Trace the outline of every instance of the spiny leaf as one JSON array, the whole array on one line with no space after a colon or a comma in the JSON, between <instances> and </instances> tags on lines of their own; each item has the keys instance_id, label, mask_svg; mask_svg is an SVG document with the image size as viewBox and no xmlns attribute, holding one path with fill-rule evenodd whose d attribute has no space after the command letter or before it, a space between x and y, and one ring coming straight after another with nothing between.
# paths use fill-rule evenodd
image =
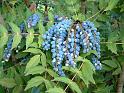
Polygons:
<instances>
[{"instance_id":1,"label":"spiny leaf","mask_svg":"<svg viewBox=\"0 0 124 93\"><path fill-rule=\"evenodd\" d=\"M84 62L83 65L82 69L81 69L84 80L84 82L86 85L87 87L90 82L94 84L95 84L95 82L93 78L93 73L95 72L95 68L91 62L89 60L85 59L82 61Z\"/></svg>"},{"instance_id":2,"label":"spiny leaf","mask_svg":"<svg viewBox=\"0 0 124 93\"><path fill-rule=\"evenodd\" d=\"M12 23L9 23L9 24L11 27L13 32L16 33L20 33L20 29L19 28L16 24Z\"/></svg>"},{"instance_id":3,"label":"spiny leaf","mask_svg":"<svg viewBox=\"0 0 124 93\"><path fill-rule=\"evenodd\" d=\"M46 73L47 72L53 77L58 77L58 73L57 75L53 70L49 69L46 69Z\"/></svg>"},{"instance_id":4,"label":"spiny leaf","mask_svg":"<svg viewBox=\"0 0 124 93\"><path fill-rule=\"evenodd\" d=\"M0 60L3 58L4 48L3 46L1 49L0 47ZM1 62L0 64L1 66Z\"/></svg>"},{"instance_id":5,"label":"spiny leaf","mask_svg":"<svg viewBox=\"0 0 124 93\"><path fill-rule=\"evenodd\" d=\"M35 54L41 54L42 51L40 49L34 48L30 48L28 49L23 51L23 52L27 52Z\"/></svg>"},{"instance_id":6,"label":"spiny leaf","mask_svg":"<svg viewBox=\"0 0 124 93\"><path fill-rule=\"evenodd\" d=\"M44 82L47 89L53 88L52 87L52 85L50 81L45 79Z\"/></svg>"},{"instance_id":7,"label":"spiny leaf","mask_svg":"<svg viewBox=\"0 0 124 93\"><path fill-rule=\"evenodd\" d=\"M64 77L57 77L52 81L58 81L63 82L70 85L68 86L73 90L78 93L82 93L78 85L74 82L68 78Z\"/></svg>"},{"instance_id":8,"label":"spiny leaf","mask_svg":"<svg viewBox=\"0 0 124 93\"><path fill-rule=\"evenodd\" d=\"M122 71L120 67L118 68L114 71L113 71L112 75L116 75L120 74L121 70Z\"/></svg>"},{"instance_id":9,"label":"spiny leaf","mask_svg":"<svg viewBox=\"0 0 124 93\"><path fill-rule=\"evenodd\" d=\"M28 48L33 41L34 38L33 31L34 33L33 29L29 29L28 31L29 33L26 38L26 50Z\"/></svg>"},{"instance_id":10,"label":"spiny leaf","mask_svg":"<svg viewBox=\"0 0 124 93\"><path fill-rule=\"evenodd\" d=\"M85 16L82 14L80 13L76 15L73 15L73 19L76 20L80 20L81 21L85 20Z\"/></svg>"},{"instance_id":11,"label":"spiny leaf","mask_svg":"<svg viewBox=\"0 0 124 93\"><path fill-rule=\"evenodd\" d=\"M0 23L0 48L5 47L3 46L7 43L8 39L7 29L2 25Z\"/></svg>"},{"instance_id":12,"label":"spiny leaf","mask_svg":"<svg viewBox=\"0 0 124 93\"><path fill-rule=\"evenodd\" d=\"M45 92L52 93L65 93L65 91L61 88L53 87L55 88L52 88Z\"/></svg>"},{"instance_id":13,"label":"spiny leaf","mask_svg":"<svg viewBox=\"0 0 124 93\"><path fill-rule=\"evenodd\" d=\"M28 81L28 83L25 89L26 90L33 87L37 87L44 82L46 86L47 89L52 88L52 85L51 85L49 80L47 80L44 78L40 76L37 76Z\"/></svg>"},{"instance_id":14,"label":"spiny leaf","mask_svg":"<svg viewBox=\"0 0 124 93\"><path fill-rule=\"evenodd\" d=\"M44 78L40 76L37 76L28 81L28 83L25 89L25 91L29 89L30 88L34 87L38 87L44 80Z\"/></svg>"},{"instance_id":15,"label":"spiny leaf","mask_svg":"<svg viewBox=\"0 0 124 93\"><path fill-rule=\"evenodd\" d=\"M1 85L7 88L14 88L12 87L16 86L15 80L12 78L2 78L4 79L0 79L0 85Z\"/></svg>"},{"instance_id":16,"label":"spiny leaf","mask_svg":"<svg viewBox=\"0 0 124 93\"><path fill-rule=\"evenodd\" d=\"M83 76L81 71L78 70L80 69L69 67L63 67L63 69L69 71L74 74L76 74L76 76L80 78L80 79L84 81L85 84L85 78Z\"/></svg>"},{"instance_id":17,"label":"spiny leaf","mask_svg":"<svg viewBox=\"0 0 124 93\"><path fill-rule=\"evenodd\" d=\"M41 60L41 64L42 62L43 67L46 67L46 56L42 51Z\"/></svg>"},{"instance_id":18,"label":"spiny leaf","mask_svg":"<svg viewBox=\"0 0 124 93\"><path fill-rule=\"evenodd\" d=\"M17 47L18 45L21 41L22 35L21 37L20 33L17 32L14 36L12 45L12 49Z\"/></svg>"},{"instance_id":19,"label":"spiny leaf","mask_svg":"<svg viewBox=\"0 0 124 93\"><path fill-rule=\"evenodd\" d=\"M102 63L107 65L108 66L112 67L113 68L117 68L117 65L115 61L111 60L105 60L103 61L102 62Z\"/></svg>"},{"instance_id":20,"label":"spiny leaf","mask_svg":"<svg viewBox=\"0 0 124 93\"><path fill-rule=\"evenodd\" d=\"M43 37L42 39L40 35L38 38L38 44L40 49L41 47L41 45L43 41Z\"/></svg>"},{"instance_id":21,"label":"spiny leaf","mask_svg":"<svg viewBox=\"0 0 124 93\"><path fill-rule=\"evenodd\" d=\"M117 54L117 49L116 44L112 43L107 45L108 46L108 50L110 50L114 53Z\"/></svg>"},{"instance_id":22,"label":"spiny leaf","mask_svg":"<svg viewBox=\"0 0 124 93\"><path fill-rule=\"evenodd\" d=\"M40 55L36 55L32 57L29 61L26 66L26 70L25 71L29 70L27 69L33 69L31 68L39 64L37 63L40 63Z\"/></svg>"},{"instance_id":23,"label":"spiny leaf","mask_svg":"<svg viewBox=\"0 0 124 93\"><path fill-rule=\"evenodd\" d=\"M45 68L41 66L35 66L31 68L32 69L27 70L25 75L28 76L26 75L33 74L31 75L38 74L43 74L41 73L45 72Z\"/></svg>"},{"instance_id":24,"label":"spiny leaf","mask_svg":"<svg viewBox=\"0 0 124 93\"><path fill-rule=\"evenodd\" d=\"M2 25L0 23L0 33L3 34L8 32L6 28Z\"/></svg>"},{"instance_id":25,"label":"spiny leaf","mask_svg":"<svg viewBox=\"0 0 124 93\"><path fill-rule=\"evenodd\" d=\"M42 22L44 20L42 19L41 19L38 24L39 30L40 35L41 34L44 34L45 30L45 29Z\"/></svg>"},{"instance_id":26,"label":"spiny leaf","mask_svg":"<svg viewBox=\"0 0 124 93\"><path fill-rule=\"evenodd\" d=\"M52 11L48 12L49 19L52 23L54 20L54 16L52 12L50 12Z\"/></svg>"},{"instance_id":27,"label":"spiny leaf","mask_svg":"<svg viewBox=\"0 0 124 93\"><path fill-rule=\"evenodd\" d=\"M110 10L111 10L116 6L119 1L120 0L110 0L108 5L106 9L105 10L105 11Z\"/></svg>"},{"instance_id":28,"label":"spiny leaf","mask_svg":"<svg viewBox=\"0 0 124 93\"><path fill-rule=\"evenodd\" d=\"M23 91L23 87L20 85L18 86L17 86L13 89L12 93L21 93Z\"/></svg>"},{"instance_id":29,"label":"spiny leaf","mask_svg":"<svg viewBox=\"0 0 124 93\"><path fill-rule=\"evenodd\" d=\"M94 50L90 50L92 51L87 52L89 53L81 54L81 57L85 58L86 57L92 54L96 54L94 55L98 56L96 51Z\"/></svg>"},{"instance_id":30,"label":"spiny leaf","mask_svg":"<svg viewBox=\"0 0 124 93\"><path fill-rule=\"evenodd\" d=\"M67 5L72 5L76 4L79 0L65 0L65 3L69 4Z\"/></svg>"}]
</instances>

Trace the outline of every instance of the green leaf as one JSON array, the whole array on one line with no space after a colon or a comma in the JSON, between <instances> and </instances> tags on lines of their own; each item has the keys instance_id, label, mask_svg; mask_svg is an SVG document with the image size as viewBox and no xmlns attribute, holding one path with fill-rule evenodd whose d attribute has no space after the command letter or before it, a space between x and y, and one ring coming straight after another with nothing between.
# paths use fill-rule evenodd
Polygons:
<instances>
[{"instance_id":1,"label":"green leaf","mask_svg":"<svg viewBox=\"0 0 124 93\"><path fill-rule=\"evenodd\" d=\"M58 77L58 73L57 75L53 70L49 69L46 69L46 73L47 72L53 77Z\"/></svg>"},{"instance_id":2,"label":"green leaf","mask_svg":"<svg viewBox=\"0 0 124 93\"><path fill-rule=\"evenodd\" d=\"M103 61L102 62L102 63L107 65L108 66L112 67L113 68L117 68L117 65L115 61L111 60L105 60Z\"/></svg>"},{"instance_id":3,"label":"green leaf","mask_svg":"<svg viewBox=\"0 0 124 93\"><path fill-rule=\"evenodd\" d=\"M54 20L54 16L52 12L50 11L49 10L48 15L50 22L53 22Z\"/></svg>"},{"instance_id":4,"label":"green leaf","mask_svg":"<svg viewBox=\"0 0 124 93\"><path fill-rule=\"evenodd\" d=\"M13 23L9 23L9 24L11 27L13 32L16 33L20 33L20 29L17 25Z\"/></svg>"},{"instance_id":5,"label":"green leaf","mask_svg":"<svg viewBox=\"0 0 124 93\"><path fill-rule=\"evenodd\" d=\"M41 73L45 72L45 68L41 66L35 66L31 68L32 69L27 70L25 76L29 75L30 74L34 75L35 74L43 74Z\"/></svg>"},{"instance_id":6,"label":"green leaf","mask_svg":"<svg viewBox=\"0 0 124 93\"><path fill-rule=\"evenodd\" d=\"M52 88L52 86L49 80L47 80L44 78L40 76L37 76L28 81L28 83L25 89L26 90L33 87L37 87L43 83L44 82L46 86L47 89Z\"/></svg>"},{"instance_id":7,"label":"green leaf","mask_svg":"<svg viewBox=\"0 0 124 93\"><path fill-rule=\"evenodd\" d=\"M37 42L32 42L29 47L32 48L38 48L39 47Z\"/></svg>"},{"instance_id":8,"label":"green leaf","mask_svg":"<svg viewBox=\"0 0 124 93\"><path fill-rule=\"evenodd\" d=\"M43 67L46 67L46 56L42 51L41 60L41 64L42 62Z\"/></svg>"},{"instance_id":9,"label":"green leaf","mask_svg":"<svg viewBox=\"0 0 124 93\"><path fill-rule=\"evenodd\" d=\"M117 4L119 0L110 0L108 5L105 10L105 11L112 10Z\"/></svg>"},{"instance_id":10,"label":"green leaf","mask_svg":"<svg viewBox=\"0 0 124 93\"><path fill-rule=\"evenodd\" d=\"M83 61L83 66L81 70L84 80L85 85L86 83L87 88L90 82L94 84L95 84L95 82L93 76L94 71L95 73L95 68L91 62L89 60L85 59Z\"/></svg>"},{"instance_id":11,"label":"green leaf","mask_svg":"<svg viewBox=\"0 0 124 93\"><path fill-rule=\"evenodd\" d=\"M4 48L3 46L1 49L0 47L0 60L3 58Z\"/></svg>"},{"instance_id":12,"label":"green leaf","mask_svg":"<svg viewBox=\"0 0 124 93\"><path fill-rule=\"evenodd\" d=\"M38 38L38 43L40 49L41 47L42 42L43 44L43 37L42 39L40 35Z\"/></svg>"},{"instance_id":13,"label":"green leaf","mask_svg":"<svg viewBox=\"0 0 124 93\"><path fill-rule=\"evenodd\" d=\"M115 43L118 39L118 35L117 31L115 31L111 33L108 37L108 42L109 42L111 43L107 44L108 48L109 51L110 49L113 53L117 54L117 48Z\"/></svg>"},{"instance_id":14,"label":"green leaf","mask_svg":"<svg viewBox=\"0 0 124 93\"><path fill-rule=\"evenodd\" d=\"M90 84L90 81L92 83L95 84L95 82L93 78L93 74L95 72L95 68L92 63L88 60L83 58L83 57L79 56L76 60L76 61L81 61L81 62L84 62L82 63L83 64L83 67L81 68L82 75L79 70L76 70L76 72L74 70L71 69L70 71L74 73L77 73L77 74L84 82L86 86L88 87L89 84ZM78 73L77 72L78 72Z\"/></svg>"},{"instance_id":15,"label":"green leaf","mask_svg":"<svg viewBox=\"0 0 124 93\"><path fill-rule=\"evenodd\" d=\"M0 85L1 85L7 88L12 88L16 86L15 80L12 78L2 78L4 79L0 79Z\"/></svg>"},{"instance_id":16,"label":"green leaf","mask_svg":"<svg viewBox=\"0 0 124 93\"><path fill-rule=\"evenodd\" d=\"M4 26L0 24L0 48L5 47L3 46L7 43L8 39L8 34L7 30Z\"/></svg>"},{"instance_id":17,"label":"green leaf","mask_svg":"<svg viewBox=\"0 0 124 93\"><path fill-rule=\"evenodd\" d=\"M53 87L55 88L52 88L45 92L52 93L67 93L61 88Z\"/></svg>"},{"instance_id":18,"label":"green leaf","mask_svg":"<svg viewBox=\"0 0 124 93\"><path fill-rule=\"evenodd\" d=\"M94 50L90 50L92 51L87 52L89 53L81 54L81 57L85 58L86 57L92 54L96 54L94 55L98 56L96 51Z\"/></svg>"},{"instance_id":19,"label":"green leaf","mask_svg":"<svg viewBox=\"0 0 124 93\"><path fill-rule=\"evenodd\" d=\"M44 82L47 89L47 90L53 87L50 81L45 79Z\"/></svg>"},{"instance_id":20,"label":"green leaf","mask_svg":"<svg viewBox=\"0 0 124 93\"><path fill-rule=\"evenodd\" d=\"M29 32L26 38L26 49L30 46L33 41L34 38L33 31L34 33L33 29L28 29L28 33Z\"/></svg>"},{"instance_id":21,"label":"green leaf","mask_svg":"<svg viewBox=\"0 0 124 93\"><path fill-rule=\"evenodd\" d=\"M12 93L22 93L23 89L24 88L20 85L18 86L17 86L13 89Z\"/></svg>"},{"instance_id":22,"label":"green leaf","mask_svg":"<svg viewBox=\"0 0 124 93\"><path fill-rule=\"evenodd\" d=\"M82 93L78 85L74 82L68 78L64 77L57 77L53 80L51 81L58 81L63 82L70 85L68 86L73 90L78 93Z\"/></svg>"},{"instance_id":23,"label":"green leaf","mask_svg":"<svg viewBox=\"0 0 124 93\"><path fill-rule=\"evenodd\" d=\"M79 56L75 59L76 62L81 61L83 61L83 57Z\"/></svg>"},{"instance_id":24,"label":"green leaf","mask_svg":"<svg viewBox=\"0 0 124 93\"><path fill-rule=\"evenodd\" d=\"M39 23L38 22L39 32L40 34L44 34L45 32L45 27L44 27L41 19ZM40 35L40 37L41 37L41 36Z\"/></svg>"},{"instance_id":25,"label":"green leaf","mask_svg":"<svg viewBox=\"0 0 124 93\"><path fill-rule=\"evenodd\" d=\"M28 48L28 49L23 51L23 52L27 52L35 54L41 54L42 51L40 49L34 48Z\"/></svg>"},{"instance_id":26,"label":"green leaf","mask_svg":"<svg viewBox=\"0 0 124 93\"><path fill-rule=\"evenodd\" d=\"M13 38L12 49L17 47L18 45L21 41L22 35L21 37L20 33L16 33Z\"/></svg>"},{"instance_id":27,"label":"green leaf","mask_svg":"<svg viewBox=\"0 0 124 93\"><path fill-rule=\"evenodd\" d=\"M25 89L25 91L29 89L29 88L36 87L38 87L41 83L42 85L42 83L44 80L44 78L40 76L37 76L28 81L28 83Z\"/></svg>"},{"instance_id":28,"label":"green leaf","mask_svg":"<svg viewBox=\"0 0 124 93\"><path fill-rule=\"evenodd\" d=\"M85 16L82 14L80 13L76 15L73 15L73 19L76 20L84 21L85 20Z\"/></svg>"},{"instance_id":29,"label":"green leaf","mask_svg":"<svg viewBox=\"0 0 124 93\"><path fill-rule=\"evenodd\" d=\"M78 4L74 5L74 8L73 6L67 7L68 11L76 14L76 12L78 12L80 8L80 6L81 5Z\"/></svg>"},{"instance_id":30,"label":"green leaf","mask_svg":"<svg viewBox=\"0 0 124 93\"><path fill-rule=\"evenodd\" d=\"M32 57L29 61L26 66L26 70L25 70L26 72L29 68L30 69L35 66L39 64L37 63L40 63L40 55L36 55Z\"/></svg>"},{"instance_id":31,"label":"green leaf","mask_svg":"<svg viewBox=\"0 0 124 93\"><path fill-rule=\"evenodd\" d=\"M108 50L110 50L114 53L117 54L117 49L116 44L112 43L107 45L108 46Z\"/></svg>"},{"instance_id":32,"label":"green leaf","mask_svg":"<svg viewBox=\"0 0 124 93\"><path fill-rule=\"evenodd\" d=\"M63 69L71 72L72 73L76 74L77 78L78 77L85 83L86 80L85 79L83 76L81 71L78 70L80 69L69 67L63 67Z\"/></svg>"},{"instance_id":33,"label":"green leaf","mask_svg":"<svg viewBox=\"0 0 124 93\"><path fill-rule=\"evenodd\" d=\"M122 71L120 67L116 69L112 74L112 75L116 75L120 74L121 70Z\"/></svg>"},{"instance_id":34,"label":"green leaf","mask_svg":"<svg viewBox=\"0 0 124 93\"><path fill-rule=\"evenodd\" d=\"M108 0L100 0L99 3L99 8L102 9L106 7L108 3Z\"/></svg>"},{"instance_id":35,"label":"green leaf","mask_svg":"<svg viewBox=\"0 0 124 93\"><path fill-rule=\"evenodd\" d=\"M67 5L72 5L76 4L79 0L65 0L65 3L69 4Z\"/></svg>"}]
</instances>

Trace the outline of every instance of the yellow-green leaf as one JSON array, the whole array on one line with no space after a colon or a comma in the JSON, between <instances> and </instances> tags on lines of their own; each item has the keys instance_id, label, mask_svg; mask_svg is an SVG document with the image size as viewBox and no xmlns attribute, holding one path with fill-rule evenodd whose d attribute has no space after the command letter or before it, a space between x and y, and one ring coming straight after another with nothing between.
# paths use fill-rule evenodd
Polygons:
<instances>
[{"instance_id":1,"label":"yellow-green leaf","mask_svg":"<svg viewBox=\"0 0 124 93\"><path fill-rule=\"evenodd\" d=\"M110 10L112 10L117 4L119 0L110 0L108 5L106 9L105 10L105 11Z\"/></svg>"},{"instance_id":2,"label":"yellow-green leaf","mask_svg":"<svg viewBox=\"0 0 124 93\"><path fill-rule=\"evenodd\" d=\"M26 38L26 49L30 46L33 41L34 37L33 31L34 33L33 29L28 29L28 33L29 32Z\"/></svg>"},{"instance_id":3,"label":"yellow-green leaf","mask_svg":"<svg viewBox=\"0 0 124 93\"><path fill-rule=\"evenodd\" d=\"M14 88L12 87L16 86L15 80L12 78L2 78L4 79L0 79L0 85L1 85L7 88Z\"/></svg>"},{"instance_id":4,"label":"yellow-green leaf","mask_svg":"<svg viewBox=\"0 0 124 93\"><path fill-rule=\"evenodd\" d=\"M82 93L78 85L74 82L68 78L64 77L57 77L53 80L51 81L58 81L68 84L70 88L74 91L78 93Z\"/></svg>"},{"instance_id":5,"label":"yellow-green leaf","mask_svg":"<svg viewBox=\"0 0 124 93\"><path fill-rule=\"evenodd\" d=\"M29 69L33 69L31 68L35 66L38 65L39 62L40 64L40 55L36 55L32 57L29 61L26 66L26 71Z\"/></svg>"},{"instance_id":6,"label":"yellow-green leaf","mask_svg":"<svg viewBox=\"0 0 124 93\"><path fill-rule=\"evenodd\" d=\"M47 91L45 92L52 93L65 93L65 91L61 88L53 87L55 88L51 88Z\"/></svg>"},{"instance_id":7,"label":"yellow-green leaf","mask_svg":"<svg viewBox=\"0 0 124 93\"><path fill-rule=\"evenodd\" d=\"M21 37L20 33L17 32L14 36L13 38L12 49L17 47L18 45L21 41L22 35Z\"/></svg>"},{"instance_id":8,"label":"yellow-green leaf","mask_svg":"<svg viewBox=\"0 0 124 93\"><path fill-rule=\"evenodd\" d=\"M23 52L27 52L35 54L41 54L43 52L39 49L35 48L28 48L28 49L23 51Z\"/></svg>"},{"instance_id":9,"label":"yellow-green leaf","mask_svg":"<svg viewBox=\"0 0 124 93\"><path fill-rule=\"evenodd\" d=\"M26 75L33 74L31 75L38 74L43 74L41 73L45 72L45 68L41 66L35 66L31 68L32 69L27 70L25 75L28 76Z\"/></svg>"}]
</instances>

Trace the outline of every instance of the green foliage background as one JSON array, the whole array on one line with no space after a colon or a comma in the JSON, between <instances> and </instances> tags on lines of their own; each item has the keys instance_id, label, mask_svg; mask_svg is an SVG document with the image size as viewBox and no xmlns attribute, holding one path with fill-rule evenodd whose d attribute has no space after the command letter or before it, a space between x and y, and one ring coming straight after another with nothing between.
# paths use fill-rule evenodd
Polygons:
<instances>
[{"instance_id":1,"label":"green foliage background","mask_svg":"<svg viewBox=\"0 0 124 93\"><path fill-rule=\"evenodd\" d=\"M38 23L36 27L29 29L26 26L25 32L27 37L22 37L20 31L19 26L22 22L26 22L26 20L33 12L31 12L24 2L24 0L4 0L0 2L0 62L0 93L59 93L116 93L117 89L118 81L121 73L124 66L124 4L123 0L33 0L29 0L29 3L37 3L41 1L41 7L35 11L40 14L41 18L40 22ZM88 20L93 21L98 30L101 34L101 61L103 68L101 71L95 71L94 67L88 59L88 56L92 53L96 52L92 51L86 54L81 54L76 61L78 65L76 69L72 68L64 67L63 68L66 73L67 77L60 77L53 71L51 63L51 53L48 51L43 51L41 46L42 40L41 36L53 23L53 15L58 15L83 21ZM11 35L13 35L14 39L12 46L12 56L8 62L3 62L2 60L4 48L5 48L9 38L11 38ZM45 28L41 21L43 20L44 16L44 3L48 3L48 16L50 20ZM27 57L27 61L23 62L23 57ZM7 31L11 28L11 32ZM15 52L18 50L20 52ZM122 92L124 93L124 88Z\"/></svg>"}]
</instances>

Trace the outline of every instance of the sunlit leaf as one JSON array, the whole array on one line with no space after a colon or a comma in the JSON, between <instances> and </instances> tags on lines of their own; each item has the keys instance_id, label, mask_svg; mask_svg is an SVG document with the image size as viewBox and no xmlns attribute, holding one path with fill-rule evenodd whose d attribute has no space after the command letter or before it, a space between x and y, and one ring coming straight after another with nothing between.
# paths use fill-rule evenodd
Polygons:
<instances>
[{"instance_id":1,"label":"sunlit leaf","mask_svg":"<svg viewBox=\"0 0 124 93\"><path fill-rule=\"evenodd\" d=\"M64 90L60 88L55 87L53 88L52 88L45 92L50 93L65 93L65 91Z\"/></svg>"},{"instance_id":2,"label":"sunlit leaf","mask_svg":"<svg viewBox=\"0 0 124 93\"><path fill-rule=\"evenodd\" d=\"M36 55L32 57L29 61L26 66L26 71L29 69L33 69L31 68L35 66L38 65L39 62L40 64L40 55Z\"/></svg>"},{"instance_id":3,"label":"sunlit leaf","mask_svg":"<svg viewBox=\"0 0 124 93\"><path fill-rule=\"evenodd\" d=\"M74 82L68 78L64 77L57 77L53 80L51 81L57 81L62 82L68 84L69 84L69 86L70 88L78 93L82 93L78 85Z\"/></svg>"}]
</instances>

